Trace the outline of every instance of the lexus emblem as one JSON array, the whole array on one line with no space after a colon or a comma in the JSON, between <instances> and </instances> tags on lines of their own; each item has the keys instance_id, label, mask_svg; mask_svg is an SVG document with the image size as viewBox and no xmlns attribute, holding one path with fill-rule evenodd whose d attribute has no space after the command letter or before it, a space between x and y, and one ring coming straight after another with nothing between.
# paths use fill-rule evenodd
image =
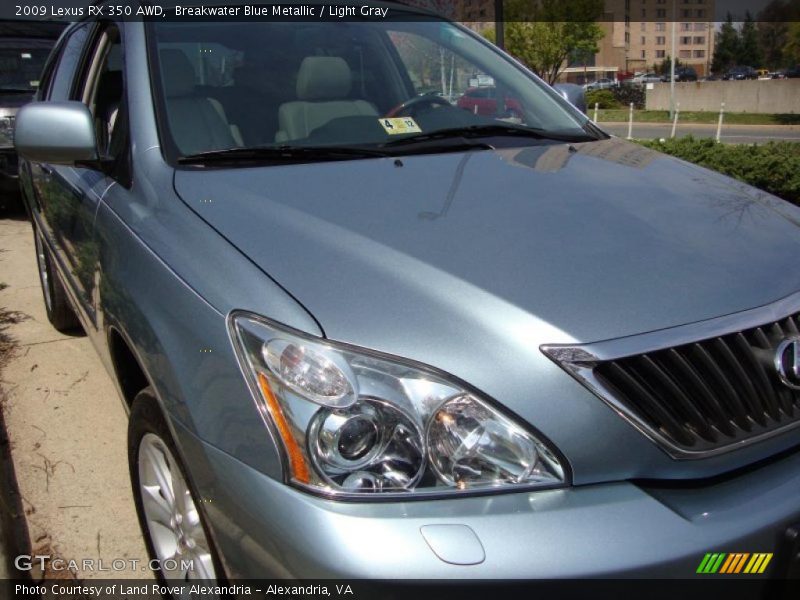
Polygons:
<instances>
[{"instance_id":1,"label":"lexus emblem","mask_svg":"<svg viewBox=\"0 0 800 600\"><path fill-rule=\"evenodd\" d=\"M775 355L775 367L782 382L786 385L791 388L800 390L800 336L793 336L783 340L778 346Z\"/></svg>"}]
</instances>

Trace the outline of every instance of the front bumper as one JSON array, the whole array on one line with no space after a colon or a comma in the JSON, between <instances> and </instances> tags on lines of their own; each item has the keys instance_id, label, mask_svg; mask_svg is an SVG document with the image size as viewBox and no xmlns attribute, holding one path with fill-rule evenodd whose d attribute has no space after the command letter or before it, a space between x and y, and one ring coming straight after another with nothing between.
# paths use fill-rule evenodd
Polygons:
<instances>
[{"instance_id":1,"label":"front bumper","mask_svg":"<svg viewBox=\"0 0 800 600\"><path fill-rule=\"evenodd\" d=\"M621 482L528 493L503 494L447 500L356 503L333 502L305 494L272 479L197 439L176 423L176 429L226 570L231 578L262 578L491 579L589 578L611 577L698 578L696 571L706 552L775 552L787 529L800 522L800 450L745 473L692 486ZM469 535L459 537L468 547L447 549L447 541L425 540L423 528L445 525L467 526L479 541L476 548ZM445 559L469 556L473 564L455 564ZM759 578L775 576L776 559ZM431 547L445 555L441 559Z\"/></svg>"}]
</instances>

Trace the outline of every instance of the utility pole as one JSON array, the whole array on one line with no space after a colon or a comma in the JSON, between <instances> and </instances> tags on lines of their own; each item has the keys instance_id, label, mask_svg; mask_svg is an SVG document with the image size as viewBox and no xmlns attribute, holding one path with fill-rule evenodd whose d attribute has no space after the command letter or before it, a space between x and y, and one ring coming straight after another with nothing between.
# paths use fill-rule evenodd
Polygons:
<instances>
[{"instance_id":1,"label":"utility pole","mask_svg":"<svg viewBox=\"0 0 800 600\"><path fill-rule=\"evenodd\" d=\"M670 79L670 119L674 119L675 109L675 66L677 58L676 51L677 8L678 0L672 0L672 22L671 45Z\"/></svg>"},{"instance_id":2,"label":"utility pole","mask_svg":"<svg viewBox=\"0 0 800 600\"><path fill-rule=\"evenodd\" d=\"M495 42L498 47L504 50L504 13L503 8L504 0L495 0Z\"/></svg>"}]
</instances>

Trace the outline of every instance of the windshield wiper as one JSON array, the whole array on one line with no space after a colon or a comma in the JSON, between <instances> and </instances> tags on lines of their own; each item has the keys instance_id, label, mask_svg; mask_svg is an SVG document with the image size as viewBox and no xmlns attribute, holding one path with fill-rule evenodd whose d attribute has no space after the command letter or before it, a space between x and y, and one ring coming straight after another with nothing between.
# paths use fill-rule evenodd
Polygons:
<instances>
[{"instance_id":1,"label":"windshield wiper","mask_svg":"<svg viewBox=\"0 0 800 600\"><path fill-rule=\"evenodd\" d=\"M178 157L179 164L200 164L220 162L258 161L275 162L345 160L355 158L387 157L387 152L353 146L285 146L250 147L233 148L209 151Z\"/></svg>"},{"instance_id":2,"label":"windshield wiper","mask_svg":"<svg viewBox=\"0 0 800 600\"><path fill-rule=\"evenodd\" d=\"M472 139L476 138L509 136L572 142L592 141L598 138L584 133L576 134L559 132L536 128L513 126L515 125L485 124L438 130L433 132L417 134L388 142L380 147L385 148L393 148L404 145L453 138L459 138Z\"/></svg>"},{"instance_id":3,"label":"windshield wiper","mask_svg":"<svg viewBox=\"0 0 800 600\"><path fill-rule=\"evenodd\" d=\"M512 125L474 125L472 126L445 129L408 136L380 144L376 147L356 146L280 146L242 147L214 150L178 157L179 164L195 164L253 162L304 162L345 160L357 158L371 158L393 156L400 154L411 154L439 152L454 152L474 150L492 150L493 146L485 142L473 141L478 138L505 136L512 136L573 142L597 139L587 134L567 134L525 127L516 127Z\"/></svg>"},{"instance_id":4,"label":"windshield wiper","mask_svg":"<svg viewBox=\"0 0 800 600\"><path fill-rule=\"evenodd\" d=\"M406 155L440 153L463 152L477 150L495 150L494 146L485 142L473 141L462 135L455 133L443 135L439 135L443 130L430 133L415 135L383 143L378 146L380 148L395 155Z\"/></svg>"}]
</instances>

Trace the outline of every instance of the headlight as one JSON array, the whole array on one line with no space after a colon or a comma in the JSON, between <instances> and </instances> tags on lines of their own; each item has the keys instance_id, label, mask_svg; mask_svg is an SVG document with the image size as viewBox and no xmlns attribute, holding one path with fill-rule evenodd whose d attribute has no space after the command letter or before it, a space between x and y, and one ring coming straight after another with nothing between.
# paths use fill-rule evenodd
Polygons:
<instances>
[{"instance_id":1,"label":"headlight","mask_svg":"<svg viewBox=\"0 0 800 600\"><path fill-rule=\"evenodd\" d=\"M0 146L14 146L14 140L15 116L4 116L0 118Z\"/></svg>"},{"instance_id":2,"label":"headlight","mask_svg":"<svg viewBox=\"0 0 800 600\"><path fill-rule=\"evenodd\" d=\"M354 348L289 330L252 314L236 313L230 317L231 332L236 350L260 409L285 455L286 477L291 483L326 495L401 494L405 497L441 493L559 486L565 483L563 466L552 450L537 436L474 391L431 368L367 350Z\"/></svg>"}]
</instances>

